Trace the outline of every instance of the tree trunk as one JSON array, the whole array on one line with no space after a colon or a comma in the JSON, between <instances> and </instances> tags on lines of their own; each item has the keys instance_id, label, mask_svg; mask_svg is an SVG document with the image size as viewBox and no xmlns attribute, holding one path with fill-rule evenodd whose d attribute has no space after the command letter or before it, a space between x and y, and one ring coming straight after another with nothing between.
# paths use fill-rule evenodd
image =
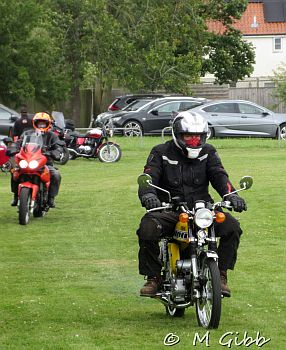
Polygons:
<instances>
[{"instance_id":1,"label":"tree trunk","mask_svg":"<svg viewBox=\"0 0 286 350\"><path fill-rule=\"evenodd\" d=\"M80 114L81 110L81 103L80 92L79 87L74 87L72 91L71 98L71 118L74 120L76 128L77 127L82 127L81 122Z\"/></svg>"}]
</instances>

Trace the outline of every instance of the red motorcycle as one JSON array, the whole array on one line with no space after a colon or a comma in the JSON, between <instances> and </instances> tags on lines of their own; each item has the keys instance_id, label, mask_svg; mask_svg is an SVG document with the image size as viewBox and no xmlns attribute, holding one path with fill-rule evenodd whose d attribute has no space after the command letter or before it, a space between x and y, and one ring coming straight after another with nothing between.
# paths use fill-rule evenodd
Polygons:
<instances>
[{"instance_id":1,"label":"red motorcycle","mask_svg":"<svg viewBox=\"0 0 286 350\"><path fill-rule=\"evenodd\" d=\"M24 132L22 145L19 153L15 154L15 168L13 174L14 180L18 182L18 198L19 220L19 224L24 225L28 224L31 214L35 217L41 217L45 215L49 208L47 204L48 193L50 184L50 174L47 164L47 158L43 151L43 142L42 135L34 130Z\"/></svg>"},{"instance_id":2,"label":"red motorcycle","mask_svg":"<svg viewBox=\"0 0 286 350\"><path fill-rule=\"evenodd\" d=\"M66 141L70 156L70 159L74 159L78 157L91 158L98 158L102 162L110 163L119 161L122 153L119 145L113 142L108 141L108 137L112 135L112 129L108 128L109 127L103 124L101 128L94 128L90 130L85 134L80 134L77 132L69 132L65 134L65 141Z\"/></svg>"}]
</instances>

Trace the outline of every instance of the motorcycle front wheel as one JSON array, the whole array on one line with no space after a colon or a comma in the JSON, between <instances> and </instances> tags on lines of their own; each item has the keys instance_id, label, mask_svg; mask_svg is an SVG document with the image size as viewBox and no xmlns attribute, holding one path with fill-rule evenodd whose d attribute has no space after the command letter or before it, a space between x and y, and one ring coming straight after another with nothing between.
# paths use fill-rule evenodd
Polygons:
<instances>
[{"instance_id":1,"label":"motorcycle front wheel","mask_svg":"<svg viewBox=\"0 0 286 350\"><path fill-rule=\"evenodd\" d=\"M60 160L58 162L59 164L64 165L68 162L70 158L70 154L68 149L65 147L64 147L61 154Z\"/></svg>"},{"instance_id":2,"label":"motorcycle front wheel","mask_svg":"<svg viewBox=\"0 0 286 350\"><path fill-rule=\"evenodd\" d=\"M120 148L117 144L111 143L107 144L104 144L100 149L98 153L98 157L101 162L111 163L112 162L116 162L120 160L121 156L122 153Z\"/></svg>"},{"instance_id":3,"label":"motorcycle front wheel","mask_svg":"<svg viewBox=\"0 0 286 350\"><path fill-rule=\"evenodd\" d=\"M196 311L197 319L199 326L206 328L218 328L220 320L221 312L221 294L220 275L218 267L215 261L211 259L204 259L202 263L201 269L201 273L205 278L205 282L201 294L200 298L196 300Z\"/></svg>"},{"instance_id":4,"label":"motorcycle front wheel","mask_svg":"<svg viewBox=\"0 0 286 350\"><path fill-rule=\"evenodd\" d=\"M19 201L19 224L24 225L25 225L29 223L30 215L30 209L29 211L31 200L31 189L29 188L23 187L21 190Z\"/></svg>"}]
</instances>

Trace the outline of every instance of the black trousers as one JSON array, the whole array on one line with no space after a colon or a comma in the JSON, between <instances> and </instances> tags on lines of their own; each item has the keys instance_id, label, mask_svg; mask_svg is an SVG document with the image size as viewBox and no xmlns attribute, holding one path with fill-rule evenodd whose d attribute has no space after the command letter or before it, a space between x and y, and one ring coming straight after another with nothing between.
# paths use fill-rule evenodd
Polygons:
<instances>
[{"instance_id":1,"label":"black trousers","mask_svg":"<svg viewBox=\"0 0 286 350\"><path fill-rule=\"evenodd\" d=\"M51 178L50 179L49 197L54 197L58 194L61 181L61 176L59 171L52 166L50 165L48 165L48 166L50 173ZM12 175L11 177L11 191L15 194L19 193L18 192L18 186L19 182L14 180Z\"/></svg>"},{"instance_id":2,"label":"black trousers","mask_svg":"<svg viewBox=\"0 0 286 350\"><path fill-rule=\"evenodd\" d=\"M158 258L159 254L159 239L166 236L171 236L178 220L178 214L173 212L154 212L152 213L146 213L142 219L137 234L139 238L139 252L138 256L139 260L139 273L148 276L159 276L161 272L161 264ZM225 213L226 219L223 223L219 224L215 222L214 225L216 236L220 238L218 249L219 260L218 261L219 269L223 271L234 268L237 258L237 252L242 232L239 222L234 217L228 213Z\"/></svg>"}]
</instances>

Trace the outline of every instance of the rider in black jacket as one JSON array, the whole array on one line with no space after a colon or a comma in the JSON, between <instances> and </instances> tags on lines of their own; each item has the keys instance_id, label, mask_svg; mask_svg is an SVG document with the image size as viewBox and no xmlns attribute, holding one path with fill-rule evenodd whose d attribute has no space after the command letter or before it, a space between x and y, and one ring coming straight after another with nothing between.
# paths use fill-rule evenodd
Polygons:
<instances>
[{"instance_id":1,"label":"rider in black jacket","mask_svg":"<svg viewBox=\"0 0 286 350\"><path fill-rule=\"evenodd\" d=\"M152 177L152 183L169 191L172 197L178 196L190 206L191 208L196 200L203 200L213 202L208 190L209 182L221 197L222 196L235 190L223 166L215 148L211 145L205 143L208 129L208 124L198 113L182 112L175 117L172 129L173 140L154 147L151 151L143 171ZM178 214L173 212L152 212L144 214L137 232L139 239L139 273L148 277L147 281L140 291L140 296L154 296L160 287L161 264L158 259L159 251L158 241L160 237L167 236L172 233L178 220ZM220 239L218 250L222 295L230 297L230 290L227 284L227 270L234 268L237 256L237 251L242 231L237 220L228 213L225 213L226 219L224 223L219 224L215 223L215 230ZM161 202L167 200L163 192L151 187L143 190L139 188L139 197L143 206L149 209L161 206ZM240 212L247 209L243 199L236 194L231 194L227 198L232 204L234 210Z\"/></svg>"},{"instance_id":2,"label":"rider in black jacket","mask_svg":"<svg viewBox=\"0 0 286 350\"><path fill-rule=\"evenodd\" d=\"M59 141L57 135L50 130L51 126L51 118L49 114L45 112L40 112L35 114L32 120L32 124L35 130L41 132L43 139L43 144L45 148L45 153L47 157L47 165L50 171L51 181L49 191L48 200L48 204L50 208L55 208L55 203L54 198L58 193L61 181L61 176L59 172L53 165L53 160L58 160L60 157L60 152L61 148L57 142ZM14 194L14 197L11 204L12 206L16 206L18 201L18 182L13 180L12 176L11 183L11 189ZM22 139L21 138L17 141L18 149L21 145Z\"/></svg>"}]
</instances>

